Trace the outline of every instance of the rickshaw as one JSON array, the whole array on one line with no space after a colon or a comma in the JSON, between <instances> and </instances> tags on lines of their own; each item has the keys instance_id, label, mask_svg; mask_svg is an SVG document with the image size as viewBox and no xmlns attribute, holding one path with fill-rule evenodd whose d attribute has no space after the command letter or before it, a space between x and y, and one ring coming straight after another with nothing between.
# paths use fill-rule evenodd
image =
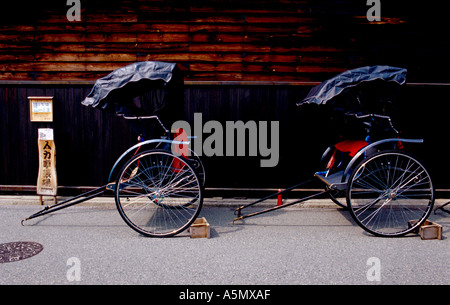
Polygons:
<instances>
[{"instance_id":1,"label":"rickshaw","mask_svg":"<svg viewBox=\"0 0 450 305\"><path fill-rule=\"evenodd\" d=\"M205 172L200 158L191 150L187 154L175 153L177 145L188 145L189 141L180 141L162 122L161 118L174 116L180 105L167 111L167 104L177 103L183 96L183 80L176 64L159 62L139 62L121 68L98 80L82 104L118 114L132 124L133 128L139 135L139 143L131 147L120 156L111 169L107 184L93 190L48 207L26 218L22 222L68 207L101 195L107 191L114 192L116 206L125 223L144 236L155 237L166 237L173 236L187 229L197 217L202 207ZM313 88L304 100L297 105L314 104L331 107L345 118L359 121L367 127L368 133L364 139L346 139L328 148L322 156L324 168L314 174L314 178L323 182L324 190L293 202L242 216L242 211L246 208L299 187L309 182L304 182L246 205L238 207L235 211L236 217L233 222L296 204L326 194L337 204L348 209L358 225L376 236L402 236L413 231L427 219L434 205L434 190L430 175L422 163L403 149L405 143L422 143L424 140L400 138L386 110L392 102L378 103L379 109L364 104L359 95L339 101L339 97L346 96L346 92L365 84L377 83L403 85L406 81L406 69L385 66L376 66L349 70ZM149 103L135 99L150 89L153 93ZM160 132L155 134L154 127Z\"/></svg>"},{"instance_id":2,"label":"rickshaw","mask_svg":"<svg viewBox=\"0 0 450 305\"><path fill-rule=\"evenodd\" d=\"M135 63L118 69L106 76L97 80L92 90L82 103L83 105L114 113L126 119L138 135L138 143L127 150L117 159L110 172L107 184L87 192L47 207L23 220L22 224L26 221L85 201L101 195L108 191L114 192L116 206L119 213L127 225L144 236L155 237L166 237L175 235L185 230L195 221L202 207L205 176L203 165L195 152L183 153L184 149L177 151L179 146L188 145L187 139L182 141L174 140L177 136L163 124L161 117L176 117L178 112L183 110L183 78L180 70L175 63L155 62L148 61Z\"/></svg>"},{"instance_id":3,"label":"rickshaw","mask_svg":"<svg viewBox=\"0 0 450 305\"><path fill-rule=\"evenodd\" d=\"M405 143L423 143L423 139L409 139L400 137L399 132L394 126L389 112L394 108L392 95L380 96L367 96L367 91L375 92L390 91L405 84L407 69L386 66L375 66L353 69L342 73L314 87L298 106L313 104L322 107L328 107L343 120L351 121L365 128L365 137L344 139L326 149L321 158L323 168L314 174L314 179L318 179L324 184L324 190L292 202L245 215L241 215L244 209L309 183L312 179L243 206L238 207L235 211L236 217L233 222L300 203L326 194L339 206L348 209L355 222L365 230L376 236L388 237L403 236L413 231L425 221L433 209L434 201L434 188L429 172L419 160L404 149Z\"/></svg>"}]
</instances>

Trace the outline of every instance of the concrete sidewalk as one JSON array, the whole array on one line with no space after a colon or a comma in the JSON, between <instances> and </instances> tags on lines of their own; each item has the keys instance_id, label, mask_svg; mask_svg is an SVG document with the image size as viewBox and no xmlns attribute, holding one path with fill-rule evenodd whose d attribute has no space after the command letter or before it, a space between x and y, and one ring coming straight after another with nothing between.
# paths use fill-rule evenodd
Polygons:
<instances>
[{"instance_id":1,"label":"concrete sidewalk","mask_svg":"<svg viewBox=\"0 0 450 305\"><path fill-rule=\"evenodd\" d=\"M449 219L445 213L432 214L430 219L444 226L444 240L421 240L419 236L413 235L403 238L376 238L362 230L343 209L329 208L290 208L233 223L234 209L207 204L201 211L200 217L205 217L211 225L211 237L192 239L187 231L172 238L145 238L127 226L115 208L72 207L49 216L27 222L23 227L19 221L39 209L32 205L0 206L0 232L0 243L19 241L35 242L43 246L43 250L35 256L18 261L1 264L0 273L0 285L25 284L75 284L96 285L100 284L169 285L268 285L381 284L392 285L405 284L416 285L433 284L448 285L450 276L448 265L449 258ZM370 262L374 257L378 262L378 279L372 278L374 265ZM177 289L170 292L178 296ZM74 279L74 272L80 276ZM299 289L292 289L295 294Z\"/></svg>"}]
</instances>

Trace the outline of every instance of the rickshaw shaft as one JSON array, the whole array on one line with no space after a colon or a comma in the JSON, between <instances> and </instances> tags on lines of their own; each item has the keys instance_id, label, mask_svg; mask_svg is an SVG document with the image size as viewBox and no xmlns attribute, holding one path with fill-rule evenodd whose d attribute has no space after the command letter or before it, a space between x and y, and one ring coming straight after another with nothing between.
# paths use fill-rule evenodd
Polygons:
<instances>
[{"instance_id":1,"label":"rickshaw shaft","mask_svg":"<svg viewBox=\"0 0 450 305\"><path fill-rule=\"evenodd\" d=\"M434 213L435 215L437 210L441 210L445 212L450 214L450 211L444 209L444 207L448 206L450 204L450 200L449 202L447 202L439 207L437 207L434 211Z\"/></svg>"},{"instance_id":2,"label":"rickshaw shaft","mask_svg":"<svg viewBox=\"0 0 450 305\"><path fill-rule=\"evenodd\" d=\"M311 178L310 180L306 181L288 188L279 192L275 193L263 198L246 205L244 205L238 208L233 213L239 217L240 217L240 213L242 209L249 207L256 204L264 201L271 198L282 194L286 192L290 191L303 185L307 183L311 182Z\"/></svg>"},{"instance_id":3,"label":"rickshaw shaft","mask_svg":"<svg viewBox=\"0 0 450 305\"><path fill-rule=\"evenodd\" d=\"M107 191L106 186L101 187L97 188L79 195L66 200L55 204L51 206L47 206L42 210L22 220L21 222L22 226L25 221L41 216L60 210L69 207L83 202L89 200L102 194Z\"/></svg>"},{"instance_id":4,"label":"rickshaw shaft","mask_svg":"<svg viewBox=\"0 0 450 305\"><path fill-rule=\"evenodd\" d=\"M233 220L233 225L236 220L242 220L246 218L254 216L259 215L276 210L290 206L294 205L295 204L302 203L306 201L314 198L329 192L332 189L326 189L326 190L316 193L293 202L278 206L266 209L262 211L257 212L241 216L241 210L246 207L253 205L254 203L236 209L237 215L238 217ZM278 194L282 192L277 193ZM289 189L285 190L286 191ZM257 201L260 202L262 201Z\"/></svg>"}]
</instances>

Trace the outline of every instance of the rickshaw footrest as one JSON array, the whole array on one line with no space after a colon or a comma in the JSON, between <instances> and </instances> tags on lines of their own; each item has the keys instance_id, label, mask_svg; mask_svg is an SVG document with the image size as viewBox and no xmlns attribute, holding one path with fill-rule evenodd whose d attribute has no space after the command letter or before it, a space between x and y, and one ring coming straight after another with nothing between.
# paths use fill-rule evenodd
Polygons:
<instances>
[{"instance_id":1,"label":"rickshaw footrest","mask_svg":"<svg viewBox=\"0 0 450 305\"><path fill-rule=\"evenodd\" d=\"M342 179L344 171L340 171L328 176L326 172L317 172L313 175L316 177L328 186L330 189L335 190L345 190L347 186L347 183L343 182L342 183Z\"/></svg>"}]
</instances>

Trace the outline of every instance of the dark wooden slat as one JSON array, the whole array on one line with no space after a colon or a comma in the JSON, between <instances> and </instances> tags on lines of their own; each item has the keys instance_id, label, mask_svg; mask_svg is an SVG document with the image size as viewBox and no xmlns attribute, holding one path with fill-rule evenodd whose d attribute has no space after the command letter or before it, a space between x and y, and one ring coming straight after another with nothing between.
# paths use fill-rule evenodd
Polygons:
<instances>
[{"instance_id":1,"label":"dark wooden slat","mask_svg":"<svg viewBox=\"0 0 450 305\"><path fill-rule=\"evenodd\" d=\"M190 79L228 80L235 78L267 79L271 77L292 81L309 77L311 81L320 81L323 75L361 65L386 64L408 67L412 71L420 71L430 81L441 81L448 78L442 69L433 72L439 61L448 66L445 55L449 49L449 39L433 39L437 34L436 28L443 28L440 19L429 16L430 10L409 7L406 11L401 4L383 4L383 20L379 22L369 22L366 17L367 6L352 0L332 1L213 0L209 1L139 0L134 1L124 0L111 1L101 0L82 4L82 22L69 22L66 17L67 6L56 6L44 3L33 5L33 13L26 18L7 18L11 23L0 23L0 79L43 80L47 77L52 80L70 78L77 79L93 79L113 69L138 60L156 60L175 61L181 64Z\"/></svg>"}]
</instances>

